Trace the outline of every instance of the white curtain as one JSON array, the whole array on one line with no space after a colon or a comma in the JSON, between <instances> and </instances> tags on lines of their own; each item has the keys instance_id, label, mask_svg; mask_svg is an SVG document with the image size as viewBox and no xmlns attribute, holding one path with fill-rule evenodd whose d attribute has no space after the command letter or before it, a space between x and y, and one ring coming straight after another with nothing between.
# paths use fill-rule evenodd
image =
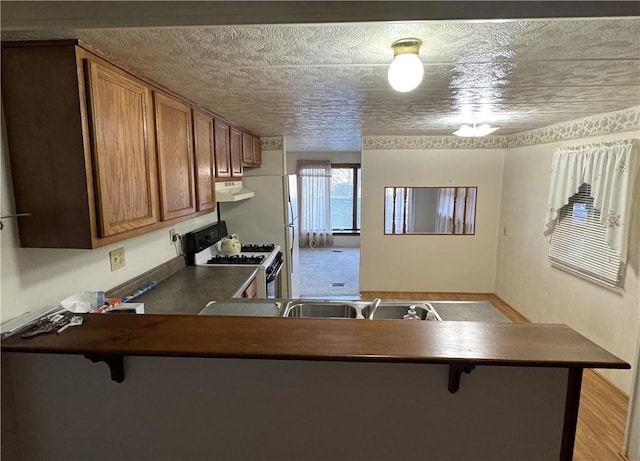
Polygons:
<instances>
[{"instance_id":1,"label":"white curtain","mask_svg":"<svg viewBox=\"0 0 640 461\"><path fill-rule=\"evenodd\" d=\"M412 233L416 232L415 225L416 203L416 199L415 194L413 188L405 188L406 198L406 206L404 212L404 218L406 222L406 233Z\"/></svg>"},{"instance_id":2,"label":"white curtain","mask_svg":"<svg viewBox=\"0 0 640 461\"><path fill-rule=\"evenodd\" d=\"M416 232L415 227L415 218L416 198L413 188L407 187L387 187L385 190L385 234L404 234Z\"/></svg>"},{"instance_id":3,"label":"white curtain","mask_svg":"<svg viewBox=\"0 0 640 461\"><path fill-rule=\"evenodd\" d=\"M466 187L466 208L465 223L464 234L475 234L475 220L476 198L477 189L474 187Z\"/></svg>"},{"instance_id":4,"label":"white curtain","mask_svg":"<svg viewBox=\"0 0 640 461\"><path fill-rule=\"evenodd\" d=\"M638 167L638 155L636 139L616 142L556 149L553 154L550 186L547 211L545 234L549 240L558 220L560 210L578 190L581 184L586 183L591 185L591 196L594 200L594 207L601 211L600 218L602 225L606 227L607 242L616 253L622 262L626 262L628 239L630 228L633 196Z\"/></svg>"},{"instance_id":5,"label":"white curtain","mask_svg":"<svg viewBox=\"0 0 640 461\"><path fill-rule=\"evenodd\" d=\"M438 200L435 233L452 233L453 219L455 192L456 188L439 188L438 193Z\"/></svg>"},{"instance_id":6,"label":"white curtain","mask_svg":"<svg viewBox=\"0 0 640 461\"><path fill-rule=\"evenodd\" d=\"M331 177L331 163L327 161L298 161L297 166L300 208L300 244L304 246L316 247L333 246L333 239L331 221L331 201L330 197Z\"/></svg>"}]
</instances>

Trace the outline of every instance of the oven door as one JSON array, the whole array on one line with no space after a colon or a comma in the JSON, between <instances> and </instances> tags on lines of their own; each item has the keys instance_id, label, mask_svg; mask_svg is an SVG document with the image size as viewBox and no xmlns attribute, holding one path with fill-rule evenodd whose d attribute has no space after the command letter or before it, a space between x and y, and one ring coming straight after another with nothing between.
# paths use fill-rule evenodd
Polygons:
<instances>
[{"instance_id":1,"label":"oven door","mask_svg":"<svg viewBox=\"0 0 640 461\"><path fill-rule=\"evenodd\" d=\"M274 299L282 297L282 293L281 274L284 264L282 257L282 253L279 253L277 258L273 262L266 270L266 283L267 299Z\"/></svg>"}]
</instances>

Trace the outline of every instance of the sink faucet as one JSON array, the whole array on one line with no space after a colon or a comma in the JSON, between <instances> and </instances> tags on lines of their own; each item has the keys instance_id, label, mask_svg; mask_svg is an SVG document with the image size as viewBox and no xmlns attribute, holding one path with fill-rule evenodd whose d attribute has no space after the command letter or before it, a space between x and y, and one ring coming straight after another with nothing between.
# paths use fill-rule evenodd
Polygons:
<instances>
[{"instance_id":1,"label":"sink faucet","mask_svg":"<svg viewBox=\"0 0 640 461\"><path fill-rule=\"evenodd\" d=\"M373 319L374 316L376 311L382 300L379 298L375 298L371 303L369 312L368 319Z\"/></svg>"}]
</instances>

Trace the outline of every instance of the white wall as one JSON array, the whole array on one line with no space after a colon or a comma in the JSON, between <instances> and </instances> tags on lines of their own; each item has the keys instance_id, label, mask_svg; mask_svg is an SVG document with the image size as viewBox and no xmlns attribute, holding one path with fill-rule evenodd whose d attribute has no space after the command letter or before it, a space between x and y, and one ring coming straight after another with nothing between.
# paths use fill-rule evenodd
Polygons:
<instances>
[{"instance_id":1,"label":"white wall","mask_svg":"<svg viewBox=\"0 0 640 461\"><path fill-rule=\"evenodd\" d=\"M0 233L0 319L4 321L27 311L50 305L54 305L69 295L81 291L108 290L176 256L177 252L169 237L169 227L98 249L90 250L20 248L16 219L3 219L4 228ZM8 154L6 131L3 122L0 167L0 193L1 205L0 212L2 216L15 213ZM215 212L171 226L180 234L218 220ZM126 264L124 268L111 272L108 251L124 246Z\"/></svg>"},{"instance_id":2,"label":"white wall","mask_svg":"<svg viewBox=\"0 0 640 461\"><path fill-rule=\"evenodd\" d=\"M496 263L497 242L504 149L400 149L365 149L362 154L363 198L360 271L360 290L367 291L493 292ZM384 235L384 186L477 186L476 234L467 236L435 235Z\"/></svg>"},{"instance_id":3,"label":"white wall","mask_svg":"<svg viewBox=\"0 0 640 461\"><path fill-rule=\"evenodd\" d=\"M626 132L508 149L505 158L497 273L495 293L532 321L547 323L565 323L612 353L633 364L640 323L640 195L636 197L635 211L624 292L617 293L550 266L547 260L548 243L543 235L553 149L560 146L570 146L640 137L637 131ZM629 393L632 373L627 370L604 370L603 374L624 392Z\"/></svg>"}]
</instances>

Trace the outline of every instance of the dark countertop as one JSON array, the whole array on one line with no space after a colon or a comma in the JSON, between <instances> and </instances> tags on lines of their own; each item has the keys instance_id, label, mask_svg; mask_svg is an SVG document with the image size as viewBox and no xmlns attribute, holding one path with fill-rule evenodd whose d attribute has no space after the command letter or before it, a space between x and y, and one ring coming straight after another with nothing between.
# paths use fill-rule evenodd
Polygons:
<instances>
[{"instance_id":1,"label":"dark countertop","mask_svg":"<svg viewBox=\"0 0 640 461\"><path fill-rule=\"evenodd\" d=\"M148 280L161 280L156 287L135 300L145 304L145 315L118 314L86 315L82 326L68 329L62 334L47 334L25 339L17 335L2 340L2 352L61 353L108 357L131 355L150 356L216 357L433 363L464 363L492 365L591 368L629 368L629 364L616 357L565 325L468 322L408 322L337 319L308 319L214 315L197 315L212 299L222 303L208 310L234 308L229 302L241 304L252 300L231 299L246 286L256 272L257 268L238 266L186 266L179 256L165 278L158 278L155 269L137 279L135 285ZM130 285L115 289L130 290ZM189 315L160 315L156 314L193 314Z\"/></svg>"},{"instance_id":2,"label":"dark countertop","mask_svg":"<svg viewBox=\"0 0 640 461\"><path fill-rule=\"evenodd\" d=\"M2 352L81 354L97 356L158 356L318 360L430 363L469 363L479 365L591 368L629 368L629 364L611 354L567 326L560 324L534 324L466 322L419 322L325 319L174 315L134 315L128 314L94 315L89 314L81 327L70 328L62 334L46 334L23 340L18 334L2 341Z\"/></svg>"},{"instance_id":3,"label":"dark countertop","mask_svg":"<svg viewBox=\"0 0 640 461\"><path fill-rule=\"evenodd\" d=\"M210 267L198 266L186 266L162 281L153 289L131 302L144 303L145 314L198 314L210 300L227 300L234 297L258 271L256 267L230 266L214 266Z\"/></svg>"}]
</instances>

